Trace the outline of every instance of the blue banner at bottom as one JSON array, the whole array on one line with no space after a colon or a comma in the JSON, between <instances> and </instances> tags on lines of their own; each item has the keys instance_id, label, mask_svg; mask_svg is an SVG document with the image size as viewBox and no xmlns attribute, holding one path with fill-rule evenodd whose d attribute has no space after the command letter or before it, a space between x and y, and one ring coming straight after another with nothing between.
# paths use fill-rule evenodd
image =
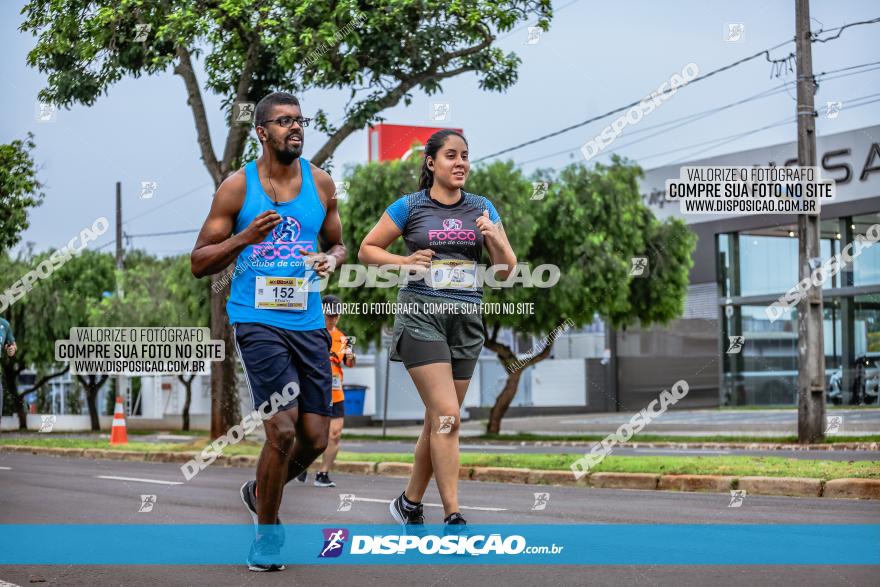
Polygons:
<instances>
[{"instance_id":1,"label":"blue banner at bottom","mask_svg":"<svg viewBox=\"0 0 880 587\"><path fill-rule=\"evenodd\" d=\"M0 524L0 564L131 565L244 564L248 557L263 556L288 565L323 564L407 564L659 565L880 565L880 525L474 525L454 534L444 525L425 525L420 532L405 534L399 525L289 525L285 526L137 524L129 525L24 525Z\"/></svg>"}]
</instances>

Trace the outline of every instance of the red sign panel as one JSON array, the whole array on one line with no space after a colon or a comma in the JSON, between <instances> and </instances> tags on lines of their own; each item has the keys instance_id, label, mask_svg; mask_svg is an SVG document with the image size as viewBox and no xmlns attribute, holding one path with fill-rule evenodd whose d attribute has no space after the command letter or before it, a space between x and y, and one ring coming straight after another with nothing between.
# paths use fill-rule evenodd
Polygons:
<instances>
[{"instance_id":1,"label":"red sign panel","mask_svg":"<svg viewBox=\"0 0 880 587\"><path fill-rule=\"evenodd\" d=\"M412 146L414 142L424 145L433 133L445 127L429 127L391 124L380 123L368 129L368 143L369 161L386 161L400 159ZM462 129L452 129L461 133Z\"/></svg>"}]
</instances>

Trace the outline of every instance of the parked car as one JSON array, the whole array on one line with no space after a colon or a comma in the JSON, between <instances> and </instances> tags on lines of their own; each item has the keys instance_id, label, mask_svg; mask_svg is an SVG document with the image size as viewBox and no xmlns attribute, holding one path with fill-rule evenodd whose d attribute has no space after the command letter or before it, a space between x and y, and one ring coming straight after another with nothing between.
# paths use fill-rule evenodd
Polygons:
<instances>
[{"instance_id":1,"label":"parked car","mask_svg":"<svg viewBox=\"0 0 880 587\"><path fill-rule=\"evenodd\" d=\"M854 379L860 366L864 368L864 381L860 396L861 403L866 404L877 403L880 386L880 370L875 359L870 357L860 356L854 361L853 372ZM831 370L827 390L827 401L836 405L842 405L844 397L844 391L851 393L853 389L847 390L842 389L843 372L841 368Z\"/></svg>"}]
</instances>

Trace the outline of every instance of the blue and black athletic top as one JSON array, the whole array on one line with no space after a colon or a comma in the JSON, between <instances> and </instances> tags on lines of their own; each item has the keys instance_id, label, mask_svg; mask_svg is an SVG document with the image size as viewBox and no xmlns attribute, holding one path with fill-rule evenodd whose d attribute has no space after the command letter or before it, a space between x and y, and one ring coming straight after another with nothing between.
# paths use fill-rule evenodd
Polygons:
<instances>
[{"instance_id":1,"label":"blue and black athletic top","mask_svg":"<svg viewBox=\"0 0 880 587\"><path fill-rule=\"evenodd\" d=\"M462 191L462 197L454 204L444 204L430 197L429 191L425 189L399 198L385 210L402 232L403 239L410 254L421 249L432 249L435 253L431 260L456 260L471 261L480 265L483 249L483 237L476 224L476 219L488 210L490 220L496 224L502 221L494 206L487 198ZM456 289L437 289L426 284L423 278L409 281L403 290L431 296L478 303L482 300L483 290L478 286L475 291Z\"/></svg>"}]
</instances>

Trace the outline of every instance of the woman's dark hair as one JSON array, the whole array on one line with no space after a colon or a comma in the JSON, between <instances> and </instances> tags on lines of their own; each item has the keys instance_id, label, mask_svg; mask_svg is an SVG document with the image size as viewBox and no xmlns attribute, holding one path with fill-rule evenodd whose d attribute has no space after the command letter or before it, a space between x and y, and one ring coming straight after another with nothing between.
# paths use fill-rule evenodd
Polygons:
<instances>
[{"instance_id":1,"label":"woman's dark hair","mask_svg":"<svg viewBox=\"0 0 880 587\"><path fill-rule=\"evenodd\" d=\"M419 190L429 189L433 185L434 175L432 171L428 168L427 161L427 157L436 158L437 153L449 136L454 135L459 137L467 144L466 138L460 132L450 129L443 129L432 134L426 143L424 151L424 156L420 174Z\"/></svg>"}]
</instances>

